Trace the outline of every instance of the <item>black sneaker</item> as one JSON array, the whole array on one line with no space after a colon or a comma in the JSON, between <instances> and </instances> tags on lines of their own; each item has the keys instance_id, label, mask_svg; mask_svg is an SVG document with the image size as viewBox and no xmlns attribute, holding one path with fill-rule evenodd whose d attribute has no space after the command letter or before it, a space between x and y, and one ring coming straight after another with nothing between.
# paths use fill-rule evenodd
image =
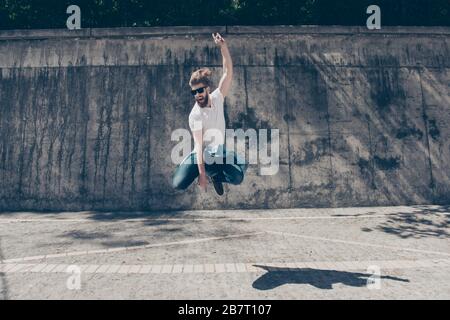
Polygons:
<instances>
[{"instance_id":1,"label":"black sneaker","mask_svg":"<svg viewBox=\"0 0 450 320\"><path fill-rule=\"evenodd\" d=\"M212 180L214 187L215 190L218 195L222 196L224 194L223 183L220 181L215 178L217 177L213 177Z\"/></svg>"}]
</instances>

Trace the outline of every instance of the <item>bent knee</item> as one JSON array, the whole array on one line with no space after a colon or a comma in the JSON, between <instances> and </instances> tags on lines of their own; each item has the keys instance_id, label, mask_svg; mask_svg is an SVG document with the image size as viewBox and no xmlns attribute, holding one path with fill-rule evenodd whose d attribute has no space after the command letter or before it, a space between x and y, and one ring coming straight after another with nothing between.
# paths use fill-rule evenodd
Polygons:
<instances>
[{"instance_id":1,"label":"bent knee","mask_svg":"<svg viewBox=\"0 0 450 320\"><path fill-rule=\"evenodd\" d=\"M244 178L244 177L243 173L240 173L235 175L229 179L230 183L234 185L238 185L242 183Z\"/></svg>"}]
</instances>

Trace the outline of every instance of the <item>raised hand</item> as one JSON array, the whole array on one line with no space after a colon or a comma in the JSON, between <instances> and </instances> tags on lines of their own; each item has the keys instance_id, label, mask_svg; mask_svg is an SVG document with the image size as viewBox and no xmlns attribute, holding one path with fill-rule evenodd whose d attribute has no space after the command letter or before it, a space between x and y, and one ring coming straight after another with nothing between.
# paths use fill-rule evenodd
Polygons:
<instances>
[{"instance_id":1,"label":"raised hand","mask_svg":"<svg viewBox=\"0 0 450 320\"><path fill-rule=\"evenodd\" d=\"M213 33L212 35L216 45L220 46L221 47L225 45L226 45L226 43L223 37L218 33Z\"/></svg>"}]
</instances>

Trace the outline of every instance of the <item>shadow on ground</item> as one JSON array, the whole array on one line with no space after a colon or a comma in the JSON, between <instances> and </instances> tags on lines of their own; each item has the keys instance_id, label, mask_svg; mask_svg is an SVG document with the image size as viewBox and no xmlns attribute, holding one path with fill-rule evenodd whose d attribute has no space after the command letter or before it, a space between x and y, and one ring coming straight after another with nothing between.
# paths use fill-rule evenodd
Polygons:
<instances>
[{"instance_id":1,"label":"shadow on ground","mask_svg":"<svg viewBox=\"0 0 450 320\"><path fill-rule=\"evenodd\" d=\"M165 210L137 211L125 211L119 210L115 211L107 210L99 210L95 211L76 211L75 213L86 215L88 219L96 221L104 221L127 220L133 219L160 218L162 219L167 218L195 218L195 211ZM49 210L19 210L15 211L0 211L0 216L10 216L22 213L33 214L44 216L49 215L57 215L61 217L68 213L74 213L71 211Z\"/></svg>"},{"instance_id":2,"label":"shadow on ground","mask_svg":"<svg viewBox=\"0 0 450 320\"><path fill-rule=\"evenodd\" d=\"M72 224L69 229L55 236L58 240L58 244L74 245L74 241L87 243L88 242L112 248L121 247L130 247L146 245L164 238L169 242L174 240L179 241L194 238L225 237L231 234L237 234L245 232L239 228L238 224L248 223L248 221L239 219L231 220L226 229L218 227L202 227L205 223L204 219L193 211L138 211L134 212L120 211L84 211L79 213L86 222L99 222L99 225L89 225L81 227L77 225L73 229ZM64 221L66 212L28 212L25 213L39 214L46 218ZM56 242L52 242L39 245L39 247L49 247L54 246ZM134 230L140 235L125 233L126 230ZM14 212L7 212L0 215L14 215ZM226 218L226 216L219 215L213 218ZM60 239L68 239L71 241L59 242ZM73 218L72 212L69 212L69 220ZM130 226L129 223L135 223Z\"/></svg>"},{"instance_id":3,"label":"shadow on ground","mask_svg":"<svg viewBox=\"0 0 450 320\"><path fill-rule=\"evenodd\" d=\"M333 285L336 284L341 283L348 286L357 287L364 287L368 285L368 281L372 274L358 273L342 271L313 269L307 268L295 269L279 268L267 266L254 265L267 271L269 271L253 282L253 288L260 290L271 290L286 284L308 284L317 288L329 290L333 289ZM388 280L404 282L409 282L409 280L390 276L380 276L381 281Z\"/></svg>"},{"instance_id":4,"label":"shadow on ground","mask_svg":"<svg viewBox=\"0 0 450 320\"><path fill-rule=\"evenodd\" d=\"M425 206L414 206L412 207L417 210L413 212L398 212L389 216L388 220L382 223L375 228L375 230L395 235L403 239L410 238L424 238L429 237L446 238L450 237L449 224L450 226L450 206L429 207ZM362 228L362 231L367 232L373 231L371 228Z\"/></svg>"}]
</instances>

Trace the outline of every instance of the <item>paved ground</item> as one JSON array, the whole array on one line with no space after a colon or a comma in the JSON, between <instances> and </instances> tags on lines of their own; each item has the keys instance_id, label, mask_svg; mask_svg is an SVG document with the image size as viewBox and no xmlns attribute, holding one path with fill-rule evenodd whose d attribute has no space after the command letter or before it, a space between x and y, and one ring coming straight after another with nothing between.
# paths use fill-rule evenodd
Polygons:
<instances>
[{"instance_id":1,"label":"paved ground","mask_svg":"<svg viewBox=\"0 0 450 320\"><path fill-rule=\"evenodd\" d=\"M70 213L0 213L0 298L7 299L262 299L450 299L450 208L438 206L414 206L340 209L303 209L235 211L190 211L170 213L104 213L92 212Z\"/></svg>"}]
</instances>

